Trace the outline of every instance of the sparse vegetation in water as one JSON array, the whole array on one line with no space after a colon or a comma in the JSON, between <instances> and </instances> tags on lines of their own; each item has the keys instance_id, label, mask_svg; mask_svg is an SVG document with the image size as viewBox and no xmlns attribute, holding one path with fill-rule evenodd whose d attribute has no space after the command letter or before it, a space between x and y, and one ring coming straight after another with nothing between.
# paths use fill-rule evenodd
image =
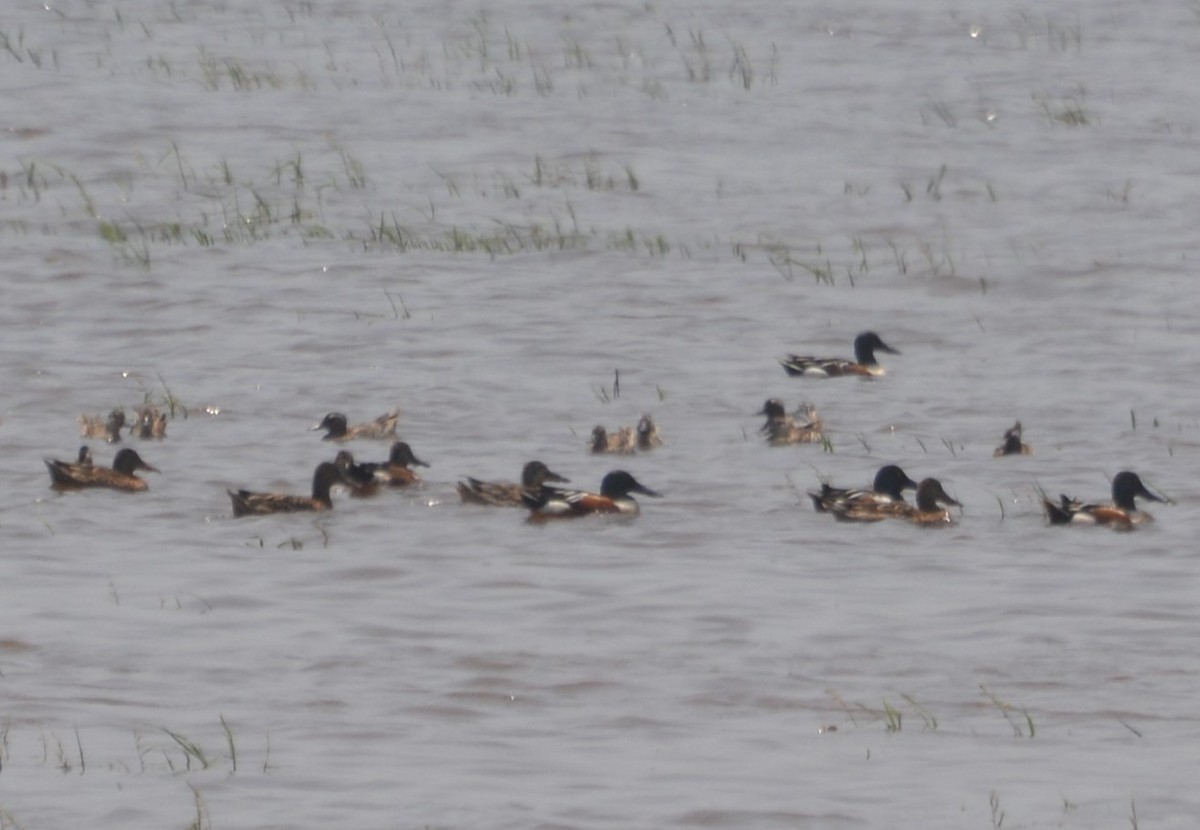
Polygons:
<instances>
[{"instance_id":1,"label":"sparse vegetation in water","mask_svg":"<svg viewBox=\"0 0 1200 830\"><path fill-rule=\"evenodd\" d=\"M1013 730L1014 736L1032 739L1036 734L1036 727L1033 719L1026 709L1015 706L1002 700L984 684L979 684L980 690L1004 717Z\"/></svg>"}]
</instances>

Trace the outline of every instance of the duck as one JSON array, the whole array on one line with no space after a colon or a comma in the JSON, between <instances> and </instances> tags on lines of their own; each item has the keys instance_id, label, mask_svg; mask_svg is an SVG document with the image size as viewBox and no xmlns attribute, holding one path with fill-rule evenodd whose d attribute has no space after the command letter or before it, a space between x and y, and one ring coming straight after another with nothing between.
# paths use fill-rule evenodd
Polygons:
<instances>
[{"instance_id":1,"label":"duck","mask_svg":"<svg viewBox=\"0 0 1200 830\"><path fill-rule=\"evenodd\" d=\"M142 439L161 439L165 438L167 426L167 415L159 411L158 406L148 405L135 409L135 422L130 429L131 433Z\"/></svg>"},{"instance_id":2,"label":"duck","mask_svg":"<svg viewBox=\"0 0 1200 830\"><path fill-rule=\"evenodd\" d=\"M346 483L341 469L333 462L321 462L314 471L311 497L286 494L254 492L246 490L227 490L232 503L234 517L309 511L322 511L332 509L331 488L336 484Z\"/></svg>"},{"instance_id":3,"label":"duck","mask_svg":"<svg viewBox=\"0 0 1200 830\"><path fill-rule=\"evenodd\" d=\"M116 408L112 410L107 416L80 414L78 421L80 425L80 438L103 439L109 443L118 443L122 439L120 434L126 423L126 416L123 409Z\"/></svg>"},{"instance_id":4,"label":"duck","mask_svg":"<svg viewBox=\"0 0 1200 830\"><path fill-rule=\"evenodd\" d=\"M123 449L115 455L112 468L97 466L92 462L90 450L85 446L80 449L78 460L74 463L50 459L43 459L50 473L52 489L61 491L94 487L102 487L130 492L144 491L148 489L148 483L134 474L137 470L160 471L144 461L136 451L130 448Z\"/></svg>"},{"instance_id":5,"label":"duck","mask_svg":"<svg viewBox=\"0 0 1200 830\"><path fill-rule=\"evenodd\" d=\"M540 521L563 518L572 518L600 514L614 514L630 517L640 514L640 507L630 494L637 493L658 499L661 494L642 485L628 471L614 470L603 478L599 493L565 490L544 487L536 492L525 492L523 502L531 511L530 521Z\"/></svg>"},{"instance_id":6,"label":"duck","mask_svg":"<svg viewBox=\"0 0 1200 830\"><path fill-rule=\"evenodd\" d=\"M523 497L527 493L537 496L546 482L570 483L568 479L550 470L546 464L534 459L523 466L520 483L505 481L484 481L469 477L457 484L456 489L463 503L508 507L523 507Z\"/></svg>"},{"instance_id":7,"label":"duck","mask_svg":"<svg viewBox=\"0 0 1200 830\"><path fill-rule=\"evenodd\" d=\"M997 458L1009 455L1033 455L1033 450L1031 446L1022 442L1022 424L1018 420L1013 427L1005 431L1002 444L994 450L993 457Z\"/></svg>"},{"instance_id":8,"label":"duck","mask_svg":"<svg viewBox=\"0 0 1200 830\"><path fill-rule=\"evenodd\" d=\"M348 488L352 497L368 497L376 494L382 482L376 475L374 468L380 465L356 463L352 454L346 450L342 450L337 453L334 462L342 474L343 482Z\"/></svg>"},{"instance_id":9,"label":"duck","mask_svg":"<svg viewBox=\"0 0 1200 830\"><path fill-rule=\"evenodd\" d=\"M363 466L372 470L377 479L388 486L395 487L404 487L420 482L421 478L417 472L411 469L412 466L418 466L429 467L430 465L416 457L408 443L401 441L397 441L392 444L387 461L380 464L368 464Z\"/></svg>"},{"instance_id":10,"label":"duck","mask_svg":"<svg viewBox=\"0 0 1200 830\"><path fill-rule=\"evenodd\" d=\"M873 522L891 518L905 520L918 525L949 525L955 523L945 505L962 506L959 502L947 494L937 478L925 478L917 485L915 506L902 501L867 501L838 503L830 509L836 518L843 521Z\"/></svg>"},{"instance_id":11,"label":"duck","mask_svg":"<svg viewBox=\"0 0 1200 830\"><path fill-rule=\"evenodd\" d=\"M886 372L874 357L877 350L893 354L901 353L887 344L873 330L859 334L854 341L855 360L836 358L822 358L791 354L779 361L787 373L792 376L825 377L859 376L866 377L882 377Z\"/></svg>"},{"instance_id":12,"label":"duck","mask_svg":"<svg viewBox=\"0 0 1200 830\"><path fill-rule=\"evenodd\" d=\"M956 523L949 513L948 506L962 507L961 503L946 493L940 481L934 478L925 478L918 484L915 500L915 505L901 512L899 517L911 523L924 526L951 525Z\"/></svg>"},{"instance_id":13,"label":"duck","mask_svg":"<svg viewBox=\"0 0 1200 830\"><path fill-rule=\"evenodd\" d=\"M1112 480L1112 502L1108 504L1086 504L1062 494L1058 505L1043 496L1043 504L1048 522L1053 525L1066 524L1086 524L1107 526L1117 530L1131 530L1138 525L1153 521L1153 516L1146 511L1138 510L1135 501L1138 496L1160 503L1171 503L1168 499L1150 491L1136 473L1129 471L1121 471Z\"/></svg>"},{"instance_id":14,"label":"duck","mask_svg":"<svg viewBox=\"0 0 1200 830\"><path fill-rule=\"evenodd\" d=\"M643 414L640 418L636 427L636 447L638 451L644 452L663 445L659 431L655 423L649 414Z\"/></svg>"},{"instance_id":15,"label":"duck","mask_svg":"<svg viewBox=\"0 0 1200 830\"><path fill-rule=\"evenodd\" d=\"M838 510L845 512L865 504L904 503L902 491L906 489L917 489L918 483L910 478L898 465L885 465L876 472L871 490L835 488L823 481L821 491L808 493L814 505L816 512L834 512Z\"/></svg>"},{"instance_id":16,"label":"duck","mask_svg":"<svg viewBox=\"0 0 1200 830\"><path fill-rule=\"evenodd\" d=\"M394 436L401 410L397 408L390 412L380 416L372 421L350 426L344 413L330 412L319 423L312 427L310 431L327 430L323 440L340 442L356 439L382 439Z\"/></svg>"},{"instance_id":17,"label":"duck","mask_svg":"<svg viewBox=\"0 0 1200 830\"><path fill-rule=\"evenodd\" d=\"M592 432L589 447L591 452L595 454L631 454L635 452L637 440L634 428L628 426L620 428L615 434L609 434L603 425L597 425Z\"/></svg>"},{"instance_id":18,"label":"duck","mask_svg":"<svg viewBox=\"0 0 1200 830\"><path fill-rule=\"evenodd\" d=\"M810 443L823 443L825 439L823 432L823 422L817 415L815 407L809 404L802 404L795 414L788 414L781 400L777 399L769 399L764 404L762 409L754 414L765 415L766 421L760 429L769 445L776 446ZM803 413L803 422L798 422L797 417Z\"/></svg>"}]
</instances>

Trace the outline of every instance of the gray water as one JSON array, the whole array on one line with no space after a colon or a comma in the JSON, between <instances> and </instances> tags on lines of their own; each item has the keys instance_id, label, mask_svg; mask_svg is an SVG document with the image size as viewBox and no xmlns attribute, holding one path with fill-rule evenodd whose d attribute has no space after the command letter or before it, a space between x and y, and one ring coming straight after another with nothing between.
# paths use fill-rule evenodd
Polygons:
<instances>
[{"instance_id":1,"label":"gray water","mask_svg":"<svg viewBox=\"0 0 1200 830\"><path fill-rule=\"evenodd\" d=\"M1198 327L1195 301L1199 16L1194 3L1000 4L621 4L169 3L26 3L4 15L0 202L1 504L0 827L655 827L1194 828L1198 818L1196 509ZM399 405L402 435L431 466L420 490L350 501L323 515L232 520L226 487L305 493L315 465L334 452L307 428L332 409L363 421ZM635 521L528 526L522 513L460 506L452 486L461 475L511 479L534 457L588 488L617 465L664 494ZM75 455L78 417L148 400L181 404L162 443L128 439L157 468L147 494L51 493L41 458ZM823 480L861 487L884 462L941 480L964 505L955 528L841 525L813 512L803 493ZM1103 499L1118 470L1133 469L1175 501L1135 534L1044 526L1039 492ZM871 327L898 349L881 381L788 379L775 361L790 351L849 356L852 336ZM817 405L833 446L766 447L753 414L767 397ZM628 424L653 413L667 445L619 461L585 453L591 426ZM1018 417L1037 454L994 461L991 450ZM357 442L359 458L382 460L388 444Z\"/></svg>"}]
</instances>

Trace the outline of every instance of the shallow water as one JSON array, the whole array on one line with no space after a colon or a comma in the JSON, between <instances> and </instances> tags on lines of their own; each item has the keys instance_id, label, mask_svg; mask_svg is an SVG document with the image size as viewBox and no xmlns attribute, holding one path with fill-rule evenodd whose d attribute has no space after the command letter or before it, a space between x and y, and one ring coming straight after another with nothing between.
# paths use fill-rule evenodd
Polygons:
<instances>
[{"instance_id":1,"label":"shallow water","mask_svg":"<svg viewBox=\"0 0 1200 830\"><path fill-rule=\"evenodd\" d=\"M1197 403L1189 390L1200 366L1193 291L1197 16L1187 5L1066 7L843 4L784 11L773 5L592 5L567 13L545 4L445 5L77 3L20 8L5 24L0 292L2 511L0 826L411 827L996 827L1195 826L1195 716ZM422 489L363 501L337 494L332 514L232 520L226 487L306 492L314 465L334 453L309 427L330 409L364 420L401 405L401 434L431 466ZM534 457L586 487L619 465L662 493L635 522L528 526L520 512L461 507L452 487L460 475L512 479ZM163 441L133 443L159 469L144 495L51 492L40 458L75 455L77 415L171 396L185 405ZM824 478L857 487L885 462L941 480L964 505L956 527L843 526L812 512L803 493ZM1175 501L1135 534L1044 527L1038 488L1101 500L1117 470L1134 469ZM880 382L790 380L775 361L789 351L849 355L854 334L870 327L899 349ZM818 406L834 449L764 446L754 413L769 396ZM583 448L593 424L629 424L653 412L667 446L626 460L591 457ZM992 460L1003 430L1020 418L1035 456ZM387 442L356 442L360 459L382 460Z\"/></svg>"}]
</instances>

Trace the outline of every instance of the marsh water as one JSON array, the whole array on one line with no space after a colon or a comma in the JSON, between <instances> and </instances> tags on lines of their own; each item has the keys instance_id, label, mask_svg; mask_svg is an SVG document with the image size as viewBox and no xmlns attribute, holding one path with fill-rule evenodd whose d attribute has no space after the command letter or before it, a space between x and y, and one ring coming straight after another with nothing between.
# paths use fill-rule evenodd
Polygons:
<instances>
[{"instance_id":1,"label":"marsh water","mask_svg":"<svg viewBox=\"0 0 1200 830\"><path fill-rule=\"evenodd\" d=\"M1194 827L1200 815L1197 570L1200 332L1196 304L1200 18L1194 3L691 3L53 2L9 8L1 25L0 240L0 449L0 827L991 828ZM423 487L358 501L335 491L333 512L233 520L226 488L307 492L313 468L335 451L308 428L331 409L364 420L401 406L400 434L430 466ZM586 488L619 466L660 492L634 521L528 525L522 512L459 505L453 486L460 475L511 479L534 457ZM75 456L78 416L146 402L176 409L163 442L123 439L155 466L148 493L52 493L42 458ZM840 524L814 512L804 494L824 480L859 487L893 461L917 478L936 476L963 505L952 528ZM1045 526L1040 492L1103 500L1117 471L1131 468L1173 501L1135 533ZM853 335L870 328L899 350L880 381L788 379L776 361L788 352L850 356ZM818 407L831 445L767 447L754 414L770 396ZM591 427L629 424L652 413L666 445L619 460L585 452ZM992 459L1004 430L1020 419L1034 456ZM354 442L360 460L383 460L387 442ZM90 442L100 464L117 448Z\"/></svg>"}]
</instances>

